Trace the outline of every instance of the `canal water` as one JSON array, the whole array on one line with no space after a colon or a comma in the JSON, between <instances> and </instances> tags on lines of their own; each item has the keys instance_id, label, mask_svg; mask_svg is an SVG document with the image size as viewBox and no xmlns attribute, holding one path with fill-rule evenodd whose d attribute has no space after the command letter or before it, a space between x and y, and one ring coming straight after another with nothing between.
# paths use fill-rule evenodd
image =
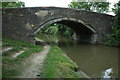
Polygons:
<instances>
[{"instance_id":1,"label":"canal water","mask_svg":"<svg viewBox=\"0 0 120 80\"><path fill-rule=\"evenodd\" d=\"M60 36L55 36L43 34L39 34L37 38L38 38L47 42L52 43L58 46L63 50L64 50L68 57L70 57L72 61L73 60L79 67L79 69L86 73L89 77L94 78L102 78L100 77L108 78L112 77L113 78L118 78L118 48L108 47L107 47L103 45L94 45L81 43L77 43L75 40L68 38Z\"/></svg>"}]
</instances>

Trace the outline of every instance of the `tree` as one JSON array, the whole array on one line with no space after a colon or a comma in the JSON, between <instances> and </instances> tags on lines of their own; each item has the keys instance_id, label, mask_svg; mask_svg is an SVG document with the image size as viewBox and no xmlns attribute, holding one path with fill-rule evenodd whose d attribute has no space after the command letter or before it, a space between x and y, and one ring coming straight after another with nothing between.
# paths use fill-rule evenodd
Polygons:
<instances>
[{"instance_id":1,"label":"tree","mask_svg":"<svg viewBox=\"0 0 120 80\"><path fill-rule=\"evenodd\" d=\"M115 46L120 47L120 0L119 2L115 4L115 8L113 10L115 13L116 14L114 22L114 26L112 28L112 32L109 36L108 34L106 45L111 46Z\"/></svg>"},{"instance_id":2,"label":"tree","mask_svg":"<svg viewBox=\"0 0 120 80\"><path fill-rule=\"evenodd\" d=\"M67 26L60 24L55 23L50 25L49 25L43 28L42 28L40 32L53 35L59 35L73 38L75 36L73 36L75 33L72 29L67 27Z\"/></svg>"},{"instance_id":3,"label":"tree","mask_svg":"<svg viewBox=\"0 0 120 80\"><path fill-rule=\"evenodd\" d=\"M72 3L68 5L70 9L71 8L75 8L79 9L92 11L95 12L103 12L101 13L109 12L109 4L111 3L107 2L70 2Z\"/></svg>"},{"instance_id":4,"label":"tree","mask_svg":"<svg viewBox=\"0 0 120 80\"><path fill-rule=\"evenodd\" d=\"M2 8L6 8L17 7L25 7L25 3L20 1L16 1L18 2L2 2Z\"/></svg>"}]
</instances>

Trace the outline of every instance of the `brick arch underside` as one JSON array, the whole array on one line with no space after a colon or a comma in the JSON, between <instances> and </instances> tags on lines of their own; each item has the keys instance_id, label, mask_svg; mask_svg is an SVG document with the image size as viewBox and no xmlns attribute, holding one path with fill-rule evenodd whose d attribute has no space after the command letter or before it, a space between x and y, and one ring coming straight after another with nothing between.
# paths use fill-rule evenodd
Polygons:
<instances>
[{"instance_id":1,"label":"brick arch underside","mask_svg":"<svg viewBox=\"0 0 120 80\"><path fill-rule=\"evenodd\" d=\"M97 32L95 30L90 24L88 24L81 20L79 20L72 18L54 18L56 19L51 19L43 23L38 27L35 29L33 33L35 34L33 35L37 35L38 32L44 27L51 24L56 23L65 25L74 30L77 36L77 40L79 40L81 42L91 43L92 35Z\"/></svg>"}]
</instances>

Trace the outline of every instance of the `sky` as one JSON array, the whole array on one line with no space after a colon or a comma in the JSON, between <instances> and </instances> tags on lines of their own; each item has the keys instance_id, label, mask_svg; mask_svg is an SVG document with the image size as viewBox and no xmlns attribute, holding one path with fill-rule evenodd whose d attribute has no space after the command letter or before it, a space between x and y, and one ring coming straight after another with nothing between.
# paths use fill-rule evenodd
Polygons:
<instances>
[{"instance_id":1,"label":"sky","mask_svg":"<svg viewBox=\"0 0 120 80\"><path fill-rule=\"evenodd\" d=\"M36 7L47 6L45 7L49 6L62 7L68 7L68 3L69 5L71 1L72 3L72 0L20 0L24 2L25 2L25 6L28 7Z\"/></svg>"},{"instance_id":2,"label":"sky","mask_svg":"<svg viewBox=\"0 0 120 80\"><path fill-rule=\"evenodd\" d=\"M68 5L74 0L19 0L25 2L25 7L49 7L51 6L54 7L52 6L57 7L68 7ZM112 3L114 3L110 5L111 9L113 6L113 4L119 1L117 0L106 0L108 1ZM115 15L111 12L107 14L113 15Z\"/></svg>"}]
</instances>

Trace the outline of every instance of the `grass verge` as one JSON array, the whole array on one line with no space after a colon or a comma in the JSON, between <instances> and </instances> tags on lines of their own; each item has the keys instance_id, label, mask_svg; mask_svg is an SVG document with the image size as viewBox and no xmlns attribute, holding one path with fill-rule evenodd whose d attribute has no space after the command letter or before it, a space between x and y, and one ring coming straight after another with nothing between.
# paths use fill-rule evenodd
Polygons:
<instances>
[{"instance_id":1,"label":"grass verge","mask_svg":"<svg viewBox=\"0 0 120 80\"><path fill-rule=\"evenodd\" d=\"M75 63L68 58L64 53L64 51L63 51L59 48L56 46L51 46L51 48L44 62L44 64L42 72L40 77L43 78L79 78L81 77L77 74L76 70L78 69L78 66L75 64L77 63Z\"/></svg>"},{"instance_id":2,"label":"grass verge","mask_svg":"<svg viewBox=\"0 0 120 80\"><path fill-rule=\"evenodd\" d=\"M2 52L2 77L5 78L11 78L20 74L21 74L22 69L23 71L22 64L26 58L30 56L31 54L35 54L41 51L42 51L43 46L37 45L35 45L19 41L13 40L8 38L4 38L2 39L3 41L2 47L4 48L8 47L12 47L14 48L8 51ZM10 57L10 55L11 55L19 51L21 50L25 51L16 58L15 59Z\"/></svg>"}]
</instances>

